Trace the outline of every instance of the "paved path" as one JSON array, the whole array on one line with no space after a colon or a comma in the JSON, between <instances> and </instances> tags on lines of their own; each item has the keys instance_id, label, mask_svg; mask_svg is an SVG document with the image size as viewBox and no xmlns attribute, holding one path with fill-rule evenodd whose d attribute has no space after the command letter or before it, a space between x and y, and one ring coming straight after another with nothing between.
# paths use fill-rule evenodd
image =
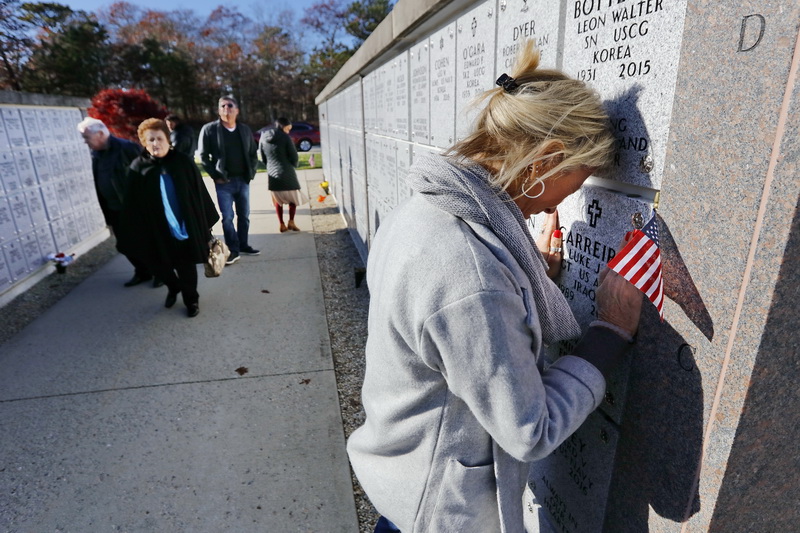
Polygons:
<instances>
[{"instance_id":1,"label":"paved path","mask_svg":"<svg viewBox=\"0 0 800 533\"><path fill-rule=\"evenodd\" d=\"M251 186L251 244L263 252L259 257L244 256L216 279L199 278L200 316L188 319L181 301L171 309L163 308L166 288L154 289L147 284L131 288L121 287L133 272L123 257L115 258L2 347L0 355L0 531L45 532L155 531L160 532L356 532L358 528L346 455L309 206L298 209L297 224L306 232L279 234L263 173ZM319 179L318 171L308 171L308 179Z\"/></svg>"}]
</instances>

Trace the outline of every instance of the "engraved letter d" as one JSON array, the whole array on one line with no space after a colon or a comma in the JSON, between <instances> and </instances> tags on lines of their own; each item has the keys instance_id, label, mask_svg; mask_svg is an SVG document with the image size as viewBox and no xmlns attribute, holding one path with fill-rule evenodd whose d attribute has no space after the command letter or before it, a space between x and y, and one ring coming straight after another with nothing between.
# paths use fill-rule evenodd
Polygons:
<instances>
[{"instance_id":1,"label":"engraved letter d","mask_svg":"<svg viewBox=\"0 0 800 533\"><path fill-rule=\"evenodd\" d=\"M765 29L765 18L759 14L754 14L743 17L742 21L739 46L738 47L738 52L746 52L754 49L761 41L764 35ZM754 43L747 48L743 48L744 44L748 22L752 18L758 18L760 22L760 27L758 31L758 36Z\"/></svg>"}]
</instances>

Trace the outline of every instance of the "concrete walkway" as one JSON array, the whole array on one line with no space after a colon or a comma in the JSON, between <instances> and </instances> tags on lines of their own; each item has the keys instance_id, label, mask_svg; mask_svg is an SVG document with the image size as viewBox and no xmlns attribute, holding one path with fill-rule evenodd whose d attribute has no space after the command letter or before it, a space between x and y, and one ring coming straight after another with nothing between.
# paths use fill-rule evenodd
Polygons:
<instances>
[{"instance_id":1,"label":"concrete walkway","mask_svg":"<svg viewBox=\"0 0 800 533\"><path fill-rule=\"evenodd\" d=\"M303 232L280 234L263 173L251 185L251 244L263 252L259 257L244 256L216 279L199 278L200 316L188 319L180 299L173 309L163 308L166 288L154 289L148 284L123 289L133 270L123 257L115 258L0 349L0 531L47 532L153 531L158 532L356 532L358 527L346 454L309 206L299 208L296 222ZM319 180L319 171L307 171L306 178Z\"/></svg>"}]
</instances>

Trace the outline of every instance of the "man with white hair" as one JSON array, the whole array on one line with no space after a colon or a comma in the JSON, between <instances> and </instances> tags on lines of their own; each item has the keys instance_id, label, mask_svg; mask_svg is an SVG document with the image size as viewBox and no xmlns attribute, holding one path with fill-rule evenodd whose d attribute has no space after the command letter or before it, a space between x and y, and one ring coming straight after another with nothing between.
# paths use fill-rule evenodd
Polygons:
<instances>
[{"instance_id":1,"label":"man with white hair","mask_svg":"<svg viewBox=\"0 0 800 533\"><path fill-rule=\"evenodd\" d=\"M98 119L87 117L76 126L91 151L92 161L92 168L98 201L105 218L106 223L117 238L117 249L125 255L124 236L116 232L127 188L129 167L131 162L141 154L141 147L130 141L112 136L104 123ZM133 277L123 285L129 287L154 279L153 286L158 287L164 284L159 279L155 279L147 266L133 257L126 255L135 270Z\"/></svg>"}]
</instances>

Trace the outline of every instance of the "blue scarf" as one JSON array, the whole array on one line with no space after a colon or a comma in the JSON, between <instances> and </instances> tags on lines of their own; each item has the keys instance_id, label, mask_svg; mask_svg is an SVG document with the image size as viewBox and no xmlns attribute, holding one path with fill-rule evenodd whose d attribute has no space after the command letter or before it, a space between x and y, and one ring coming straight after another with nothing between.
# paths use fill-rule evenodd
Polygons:
<instances>
[{"instance_id":1,"label":"blue scarf","mask_svg":"<svg viewBox=\"0 0 800 533\"><path fill-rule=\"evenodd\" d=\"M171 232L174 238L180 241L188 239L188 234L186 230L185 224L181 217L180 208L172 177L167 173L162 171L160 178L160 186L162 201L167 222Z\"/></svg>"}]
</instances>

